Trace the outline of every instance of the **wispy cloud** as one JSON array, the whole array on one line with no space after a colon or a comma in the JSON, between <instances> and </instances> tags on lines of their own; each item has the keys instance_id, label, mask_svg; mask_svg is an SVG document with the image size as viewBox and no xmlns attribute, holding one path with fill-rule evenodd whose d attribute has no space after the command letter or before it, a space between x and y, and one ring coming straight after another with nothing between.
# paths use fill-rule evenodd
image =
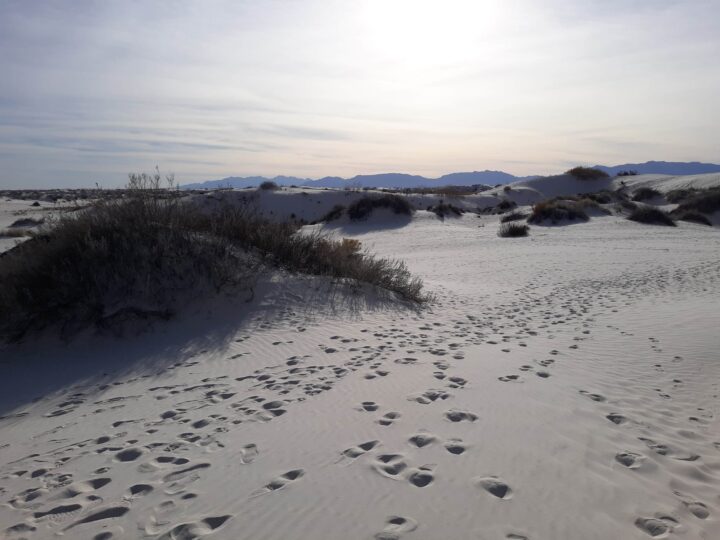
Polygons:
<instances>
[{"instance_id":1,"label":"wispy cloud","mask_svg":"<svg viewBox=\"0 0 720 540\"><path fill-rule=\"evenodd\" d=\"M122 183L129 171L158 166L176 172L181 181L233 174L349 175L392 170L435 175L461 169L505 169L518 174L555 171L570 162L597 163L659 159L719 160L720 72L716 68L720 45L716 27L720 6L715 0L550 0L544 3L527 0L357 0L271 0L260 2L221 0L164 2L79 0L26 2L11 0L0 7L0 186Z\"/></svg>"}]
</instances>

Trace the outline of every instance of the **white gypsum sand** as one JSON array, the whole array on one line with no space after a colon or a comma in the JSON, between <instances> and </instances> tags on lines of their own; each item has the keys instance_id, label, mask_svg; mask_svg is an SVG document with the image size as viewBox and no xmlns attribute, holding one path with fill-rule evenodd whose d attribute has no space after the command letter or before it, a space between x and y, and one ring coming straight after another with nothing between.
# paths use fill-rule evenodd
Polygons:
<instances>
[{"instance_id":1,"label":"white gypsum sand","mask_svg":"<svg viewBox=\"0 0 720 540\"><path fill-rule=\"evenodd\" d=\"M47 336L0 349L0 527L5 538L65 538L372 539L581 539L720 538L720 432L718 414L720 300L719 229L680 221L675 228L636 224L619 215L593 216L590 221L563 226L532 226L528 238L498 238L498 216L469 214L443 220L422 209L409 219L383 212L355 224L344 218L327 226L342 236L356 238L378 255L402 258L438 299L420 310L368 290L328 289L326 280L275 274L265 279L248 305L221 298L211 308L195 308L136 337L82 336L64 345ZM312 216L311 204L330 210L337 199L364 196L331 191L303 195L286 190L262 195L262 210ZM528 181L503 197L529 190L553 197ZM457 200L468 207L483 206L469 197Z\"/></svg>"}]
</instances>

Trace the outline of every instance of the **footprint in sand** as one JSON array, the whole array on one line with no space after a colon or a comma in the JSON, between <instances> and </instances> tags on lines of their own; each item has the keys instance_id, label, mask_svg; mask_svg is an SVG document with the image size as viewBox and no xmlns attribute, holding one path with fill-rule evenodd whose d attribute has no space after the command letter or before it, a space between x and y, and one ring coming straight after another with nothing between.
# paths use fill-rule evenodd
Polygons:
<instances>
[{"instance_id":1,"label":"footprint in sand","mask_svg":"<svg viewBox=\"0 0 720 540\"><path fill-rule=\"evenodd\" d=\"M179 524L175 526L169 531L158 538L160 540L197 539L211 534L223 526L232 516L228 515L213 517L208 517L192 522Z\"/></svg>"},{"instance_id":2,"label":"footprint in sand","mask_svg":"<svg viewBox=\"0 0 720 540\"><path fill-rule=\"evenodd\" d=\"M486 477L483 477L476 480L477 484L488 493L500 499L507 500L512 497L512 491L508 484L507 484L496 476L490 476Z\"/></svg>"},{"instance_id":3,"label":"footprint in sand","mask_svg":"<svg viewBox=\"0 0 720 540\"><path fill-rule=\"evenodd\" d=\"M392 411L385 414L379 419L375 422L382 426L390 426L397 420L401 417L401 413Z\"/></svg>"},{"instance_id":4,"label":"footprint in sand","mask_svg":"<svg viewBox=\"0 0 720 540\"><path fill-rule=\"evenodd\" d=\"M417 434L410 437L408 441L411 445L418 448L422 448L428 446L437 441L437 437L430 433L426 432L422 432Z\"/></svg>"},{"instance_id":5,"label":"footprint in sand","mask_svg":"<svg viewBox=\"0 0 720 540\"><path fill-rule=\"evenodd\" d=\"M455 423L467 421L468 422L475 422L478 418L478 416L471 412L454 409L445 412L444 416L448 420Z\"/></svg>"},{"instance_id":6,"label":"footprint in sand","mask_svg":"<svg viewBox=\"0 0 720 540\"><path fill-rule=\"evenodd\" d=\"M467 449L467 447L461 439L457 438L453 438L445 442L444 446L447 451L452 454L456 455L460 455L464 453Z\"/></svg>"},{"instance_id":7,"label":"footprint in sand","mask_svg":"<svg viewBox=\"0 0 720 540\"><path fill-rule=\"evenodd\" d=\"M650 518L640 517L635 520L635 525L641 530L650 536L655 538L659 537L663 537L672 531L679 523L676 519L669 516L659 516Z\"/></svg>"},{"instance_id":8,"label":"footprint in sand","mask_svg":"<svg viewBox=\"0 0 720 540\"><path fill-rule=\"evenodd\" d=\"M619 463L628 468L632 469L636 469L641 467L642 463L646 458L640 454L632 452L627 451L625 452L621 452L615 455L615 460Z\"/></svg>"},{"instance_id":9,"label":"footprint in sand","mask_svg":"<svg viewBox=\"0 0 720 540\"><path fill-rule=\"evenodd\" d=\"M303 477L306 472L302 469L296 469L287 472L277 477L261 488L252 493L251 496L258 496L279 490L284 488Z\"/></svg>"},{"instance_id":10,"label":"footprint in sand","mask_svg":"<svg viewBox=\"0 0 720 540\"><path fill-rule=\"evenodd\" d=\"M414 531L417 527L417 522L410 518L399 516L390 516L387 520L383 530L375 535L375 540L398 540L405 534Z\"/></svg>"},{"instance_id":11,"label":"footprint in sand","mask_svg":"<svg viewBox=\"0 0 720 540\"><path fill-rule=\"evenodd\" d=\"M381 443L377 440L368 441L342 451L341 453L343 457L353 459L357 458L371 450Z\"/></svg>"}]
</instances>

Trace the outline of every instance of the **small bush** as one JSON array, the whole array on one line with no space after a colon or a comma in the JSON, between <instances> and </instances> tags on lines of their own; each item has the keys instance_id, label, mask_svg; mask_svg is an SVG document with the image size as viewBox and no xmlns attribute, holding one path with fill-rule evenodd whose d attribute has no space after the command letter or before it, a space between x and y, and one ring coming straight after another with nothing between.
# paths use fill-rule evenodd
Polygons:
<instances>
[{"instance_id":1,"label":"small bush","mask_svg":"<svg viewBox=\"0 0 720 540\"><path fill-rule=\"evenodd\" d=\"M671 203L676 204L680 203L690 198L698 193L698 190L691 188L686 189L678 189L672 190L666 193L666 197L667 201Z\"/></svg>"},{"instance_id":2,"label":"small bush","mask_svg":"<svg viewBox=\"0 0 720 540\"><path fill-rule=\"evenodd\" d=\"M649 187L642 187L634 191L633 195L632 200L637 202L649 200L663 195L657 190Z\"/></svg>"},{"instance_id":3,"label":"small bush","mask_svg":"<svg viewBox=\"0 0 720 540\"><path fill-rule=\"evenodd\" d=\"M641 223L668 226L677 226L669 214L659 209L649 206L638 206L628 217L627 219Z\"/></svg>"},{"instance_id":4,"label":"small bush","mask_svg":"<svg viewBox=\"0 0 720 540\"><path fill-rule=\"evenodd\" d=\"M277 183L273 181L264 181L259 185L259 189L262 190L275 190L279 189L279 187Z\"/></svg>"},{"instance_id":5,"label":"small bush","mask_svg":"<svg viewBox=\"0 0 720 540\"><path fill-rule=\"evenodd\" d=\"M494 213L498 213L501 214L514 209L518 206L515 202L504 198L501 202L496 205L494 209Z\"/></svg>"},{"instance_id":6,"label":"small bush","mask_svg":"<svg viewBox=\"0 0 720 540\"><path fill-rule=\"evenodd\" d=\"M381 208L387 208L392 210L395 214L412 215L414 209L410 203L404 198L400 196L392 194L387 194L380 196L367 196L360 199L351 204L347 210L348 216L353 220L360 220L365 219L371 214L374 209Z\"/></svg>"},{"instance_id":7,"label":"small bush","mask_svg":"<svg viewBox=\"0 0 720 540\"><path fill-rule=\"evenodd\" d=\"M711 189L697 192L678 206L677 212L694 211L707 214L711 214L720 210L720 188L713 188Z\"/></svg>"},{"instance_id":8,"label":"small bush","mask_svg":"<svg viewBox=\"0 0 720 540\"><path fill-rule=\"evenodd\" d=\"M24 228L10 228L6 229L0 229L0 238L18 238L31 235L31 232Z\"/></svg>"},{"instance_id":9,"label":"small bush","mask_svg":"<svg viewBox=\"0 0 720 540\"><path fill-rule=\"evenodd\" d=\"M604 190L596 193L589 193L580 195L584 198L587 198L599 204L608 204L613 202L618 199L617 195L609 191Z\"/></svg>"},{"instance_id":10,"label":"small bush","mask_svg":"<svg viewBox=\"0 0 720 540\"><path fill-rule=\"evenodd\" d=\"M523 237L528 236L529 228L527 225L518 223L506 223L501 225L498 231L498 236L505 238L510 237Z\"/></svg>"},{"instance_id":11,"label":"small bush","mask_svg":"<svg viewBox=\"0 0 720 540\"><path fill-rule=\"evenodd\" d=\"M11 228L26 227L35 227L43 224L45 220L42 218L37 219L33 218L20 218L12 223L10 226Z\"/></svg>"},{"instance_id":12,"label":"small bush","mask_svg":"<svg viewBox=\"0 0 720 540\"><path fill-rule=\"evenodd\" d=\"M634 170L625 170L618 172L616 176L620 177L633 176L638 175L638 172Z\"/></svg>"},{"instance_id":13,"label":"small bush","mask_svg":"<svg viewBox=\"0 0 720 540\"><path fill-rule=\"evenodd\" d=\"M599 169L578 166L567 171L566 170L566 174L570 175L579 180L597 180L610 177L607 173Z\"/></svg>"},{"instance_id":14,"label":"small bush","mask_svg":"<svg viewBox=\"0 0 720 540\"><path fill-rule=\"evenodd\" d=\"M671 214L678 220L697 223L705 225L712 226L712 223L704 214L691 210Z\"/></svg>"},{"instance_id":15,"label":"small bush","mask_svg":"<svg viewBox=\"0 0 720 540\"><path fill-rule=\"evenodd\" d=\"M345 210L345 206L339 204L334 206L331 210L318 220L320 222L324 222L328 223L336 220L340 218Z\"/></svg>"},{"instance_id":16,"label":"small bush","mask_svg":"<svg viewBox=\"0 0 720 540\"><path fill-rule=\"evenodd\" d=\"M633 212L631 211L635 211L638 207L638 205L634 202L627 200L621 200L617 206L617 210L620 211L624 211L622 210Z\"/></svg>"},{"instance_id":17,"label":"small bush","mask_svg":"<svg viewBox=\"0 0 720 540\"><path fill-rule=\"evenodd\" d=\"M403 263L392 259L377 258L360 250L359 241L347 239L338 241L318 233L302 234L297 223L278 223L265 220L243 207L223 206L210 213L200 205L158 189L159 175L133 175L130 182L135 185L126 198L100 201L83 212L62 215L26 242L0 255L0 340L12 341L20 339L29 331L60 323L66 335L87 326L108 326L121 317L166 319L190 293L200 295L207 290L251 290L262 264L273 264L291 271L371 284L394 292L410 300L420 302L429 299L422 291L422 281L412 276Z\"/></svg>"},{"instance_id":18,"label":"small bush","mask_svg":"<svg viewBox=\"0 0 720 540\"><path fill-rule=\"evenodd\" d=\"M512 191L512 187L508 185L507 185L503 187L503 191L507 193L511 191Z\"/></svg>"},{"instance_id":19,"label":"small bush","mask_svg":"<svg viewBox=\"0 0 720 540\"><path fill-rule=\"evenodd\" d=\"M435 206L431 206L427 209L435 214L442 219L448 216L460 216L465 212L462 209L451 204L441 202Z\"/></svg>"},{"instance_id":20,"label":"small bush","mask_svg":"<svg viewBox=\"0 0 720 540\"><path fill-rule=\"evenodd\" d=\"M561 221L588 221L589 217L581 205L574 201L551 200L538 203L533 206L533 210L528 220L529 223L541 223L548 220L555 224Z\"/></svg>"},{"instance_id":21,"label":"small bush","mask_svg":"<svg viewBox=\"0 0 720 540\"><path fill-rule=\"evenodd\" d=\"M500 220L502 224L503 223L522 220L527 218L530 215L519 211L515 211L508 214L502 216Z\"/></svg>"}]
</instances>

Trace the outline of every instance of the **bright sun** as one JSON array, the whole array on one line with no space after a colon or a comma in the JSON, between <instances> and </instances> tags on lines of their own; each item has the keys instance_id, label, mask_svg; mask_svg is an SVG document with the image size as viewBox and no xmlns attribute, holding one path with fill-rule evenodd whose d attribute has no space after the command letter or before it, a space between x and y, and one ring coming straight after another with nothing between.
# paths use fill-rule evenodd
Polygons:
<instances>
[{"instance_id":1,"label":"bright sun","mask_svg":"<svg viewBox=\"0 0 720 540\"><path fill-rule=\"evenodd\" d=\"M455 62L472 53L473 44L484 39L493 29L499 15L501 4L493 1L471 0L371 0L364 2L362 12L364 36L370 49L387 59L413 64L431 65L444 63L450 58Z\"/></svg>"}]
</instances>

